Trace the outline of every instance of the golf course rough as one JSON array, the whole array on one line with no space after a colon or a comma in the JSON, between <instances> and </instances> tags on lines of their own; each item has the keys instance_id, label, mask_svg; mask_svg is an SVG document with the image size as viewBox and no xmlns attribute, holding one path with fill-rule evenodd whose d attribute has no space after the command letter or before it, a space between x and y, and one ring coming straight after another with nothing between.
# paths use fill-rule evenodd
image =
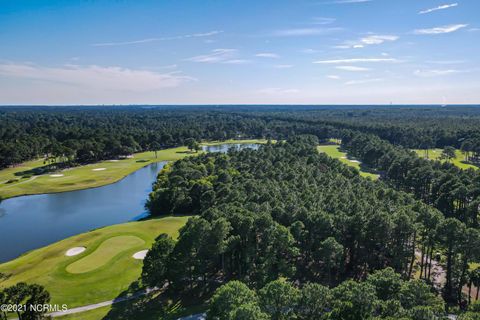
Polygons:
<instances>
[{"instance_id":1,"label":"golf course rough","mask_svg":"<svg viewBox=\"0 0 480 320\"><path fill-rule=\"evenodd\" d=\"M7 287L19 282L36 283L44 286L50 292L52 299L51 304L67 304L69 308L77 307L114 299L128 289L130 285L140 278L143 261L131 258L136 252L150 248L157 236L162 233L166 233L174 237L178 237L178 231L188 220L188 215L179 217L167 217L142 221L132 222L102 228L68 238L48 246L28 252L16 259L0 265L0 272L8 276L0 282L0 288ZM69 249L82 246L87 249L80 254L73 256L65 256Z\"/></svg>"}]
</instances>

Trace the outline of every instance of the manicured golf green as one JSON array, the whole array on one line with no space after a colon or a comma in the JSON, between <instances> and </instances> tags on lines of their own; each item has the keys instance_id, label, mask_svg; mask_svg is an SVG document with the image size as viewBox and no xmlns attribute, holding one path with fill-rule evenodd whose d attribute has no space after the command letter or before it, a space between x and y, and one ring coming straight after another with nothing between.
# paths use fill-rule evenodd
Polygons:
<instances>
[{"instance_id":1,"label":"manicured golf green","mask_svg":"<svg viewBox=\"0 0 480 320\"><path fill-rule=\"evenodd\" d=\"M130 235L123 236L116 236L108 239L101 243L99 247L92 253L74 262L66 267L66 269L69 273L78 274L92 271L106 264L114 257L118 254L138 246L145 244L145 241L138 237Z\"/></svg>"},{"instance_id":2,"label":"manicured golf green","mask_svg":"<svg viewBox=\"0 0 480 320\"><path fill-rule=\"evenodd\" d=\"M457 149L455 152L456 156L456 158L452 160L452 164L462 169L468 169L470 168L475 169L479 169L479 167L471 164L465 163L465 158L461 151ZM441 160L440 157L442 153L442 149L429 149L428 152L428 159L434 160L445 161L447 160ZM425 150L421 149L414 149L418 156L423 157L421 158L426 158L425 154Z\"/></svg>"},{"instance_id":3,"label":"manicured golf green","mask_svg":"<svg viewBox=\"0 0 480 320\"><path fill-rule=\"evenodd\" d=\"M155 238L162 233L167 233L174 237L178 236L178 230L186 223L188 216L182 217L168 217L128 223L101 228L93 231L71 237L43 248L32 251L14 260L0 265L0 272L8 275L6 279L0 281L0 287L6 287L22 281L41 284L50 292L53 304L67 304L69 308L91 304L113 299L129 288L130 284L139 279L143 262L132 257L135 252L150 248ZM78 255L69 257L65 255L66 251L74 247L85 247L87 250Z\"/></svg>"},{"instance_id":4,"label":"manicured golf green","mask_svg":"<svg viewBox=\"0 0 480 320\"><path fill-rule=\"evenodd\" d=\"M8 168L0 171L0 197L4 199L17 196L61 192L84 189L102 186L116 182L131 173L153 162L168 161L172 161L180 159L186 156L196 155L199 153L191 152L185 147L180 147L157 151L157 157L154 152L150 152L136 153L130 158L118 160L109 160L83 166L74 167L72 168L37 176L18 176L19 173L32 169L44 166L43 159L30 161L24 163L18 166L12 168ZM203 144L204 145L215 145L229 143L239 143L243 144L256 143L266 143L266 140L228 140L226 141L216 141Z\"/></svg>"},{"instance_id":5,"label":"manicured golf green","mask_svg":"<svg viewBox=\"0 0 480 320\"><path fill-rule=\"evenodd\" d=\"M359 170L361 176L365 177L369 177L375 180L379 178L379 175L368 172L362 170L360 162L356 160L348 158L347 153L340 151L340 145L321 145L317 147L319 152L324 152L329 156L333 158L337 159L346 164Z\"/></svg>"}]
</instances>

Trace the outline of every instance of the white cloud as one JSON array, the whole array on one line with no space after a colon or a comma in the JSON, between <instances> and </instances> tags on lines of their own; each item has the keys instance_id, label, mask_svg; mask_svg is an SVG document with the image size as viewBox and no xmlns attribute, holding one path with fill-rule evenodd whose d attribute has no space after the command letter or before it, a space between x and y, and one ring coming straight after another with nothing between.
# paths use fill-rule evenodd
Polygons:
<instances>
[{"instance_id":1,"label":"white cloud","mask_svg":"<svg viewBox=\"0 0 480 320\"><path fill-rule=\"evenodd\" d=\"M326 78L334 80L339 80L341 77L337 75L327 75Z\"/></svg>"},{"instance_id":2,"label":"white cloud","mask_svg":"<svg viewBox=\"0 0 480 320\"><path fill-rule=\"evenodd\" d=\"M345 85L354 85L365 84L375 82L379 82L384 80L380 78L375 78L373 79L355 80L353 80L345 82Z\"/></svg>"},{"instance_id":3,"label":"white cloud","mask_svg":"<svg viewBox=\"0 0 480 320\"><path fill-rule=\"evenodd\" d=\"M286 64L280 64L278 65L274 65L273 67L277 69L286 69L294 67L292 66L294 65Z\"/></svg>"},{"instance_id":4,"label":"white cloud","mask_svg":"<svg viewBox=\"0 0 480 320\"><path fill-rule=\"evenodd\" d=\"M395 35L376 35L373 34L363 37L356 41L348 41L341 45L338 45L333 48L341 49L362 48L368 45L378 45L388 41L395 41L399 39L399 37Z\"/></svg>"},{"instance_id":5,"label":"white cloud","mask_svg":"<svg viewBox=\"0 0 480 320\"><path fill-rule=\"evenodd\" d=\"M263 52L265 53L258 53L255 55L256 57L269 58L277 58L281 57L277 54L268 52Z\"/></svg>"},{"instance_id":6,"label":"white cloud","mask_svg":"<svg viewBox=\"0 0 480 320\"><path fill-rule=\"evenodd\" d=\"M146 92L166 88L176 87L187 81L195 80L195 79L181 74L178 72L160 73L144 70L140 70L125 68L114 66L106 67L94 65L83 66L75 65L67 65L59 67L45 67L32 64L10 63L5 64L0 64L0 76L13 79L21 79L32 80L39 82L55 83L84 89L101 90L127 91L134 92Z\"/></svg>"},{"instance_id":7,"label":"white cloud","mask_svg":"<svg viewBox=\"0 0 480 320\"><path fill-rule=\"evenodd\" d=\"M159 41L176 40L186 39L190 38L207 37L213 36L222 33L223 31L214 30L209 32L189 34L176 36L167 37L151 38L147 38L138 40L119 42L113 42L95 43L91 46L103 47L101 46L118 46L147 43Z\"/></svg>"},{"instance_id":8,"label":"white cloud","mask_svg":"<svg viewBox=\"0 0 480 320\"><path fill-rule=\"evenodd\" d=\"M413 73L417 76L422 77L432 77L443 76L460 73L462 72L461 70L451 69L430 69L428 70L417 70Z\"/></svg>"},{"instance_id":9,"label":"white cloud","mask_svg":"<svg viewBox=\"0 0 480 320\"><path fill-rule=\"evenodd\" d=\"M325 60L321 60L315 61L312 63L319 64L333 64L352 63L367 63L388 62L398 62L400 61L394 58L353 58L351 59L345 59Z\"/></svg>"},{"instance_id":10,"label":"white cloud","mask_svg":"<svg viewBox=\"0 0 480 320\"><path fill-rule=\"evenodd\" d=\"M442 10L458 6L458 3L451 3L453 4L448 4L442 5L432 8L420 11L419 14L423 14L430 13L435 11Z\"/></svg>"},{"instance_id":11,"label":"white cloud","mask_svg":"<svg viewBox=\"0 0 480 320\"><path fill-rule=\"evenodd\" d=\"M336 66L335 68L339 70L347 71L358 72L363 72L371 70L368 68L353 66Z\"/></svg>"},{"instance_id":12,"label":"white cloud","mask_svg":"<svg viewBox=\"0 0 480 320\"><path fill-rule=\"evenodd\" d=\"M444 65L457 64L462 64L466 62L465 60L430 60L432 61L427 61L427 63L436 64Z\"/></svg>"},{"instance_id":13,"label":"white cloud","mask_svg":"<svg viewBox=\"0 0 480 320\"><path fill-rule=\"evenodd\" d=\"M314 17L313 20L312 24L317 25L325 25L334 23L337 20L334 18L318 17Z\"/></svg>"},{"instance_id":14,"label":"white cloud","mask_svg":"<svg viewBox=\"0 0 480 320\"><path fill-rule=\"evenodd\" d=\"M281 95L296 94L300 92L298 89L291 89L273 88L265 88L257 91L257 93L268 95Z\"/></svg>"},{"instance_id":15,"label":"white cloud","mask_svg":"<svg viewBox=\"0 0 480 320\"><path fill-rule=\"evenodd\" d=\"M273 33L273 36L282 37L308 36L322 35L329 34L342 30L342 28L291 28L293 29L288 29L278 30Z\"/></svg>"},{"instance_id":16,"label":"white cloud","mask_svg":"<svg viewBox=\"0 0 480 320\"><path fill-rule=\"evenodd\" d=\"M387 41L394 41L398 40L399 37L394 35L370 35L366 37L360 39L360 42L367 45L372 45L381 44Z\"/></svg>"},{"instance_id":17,"label":"white cloud","mask_svg":"<svg viewBox=\"0 0 480 320\"><path fill-rule=\"evenodd\" d=\"M228 60L222 61L222 63L227 64L247 64L252 62L250 60L242 59L230 59L232 60Z\"/></svg>"},{"instance_id":18,"label":"white cloud","mask_svg":"<svg viewBox=\"0 0 480 320\"><path fill-rule=\"evenodd\" d=\"M210 54L200 55L185 59L188 61L203 63L223 63L227 61L231 61L236 54L237 54L238 50L234 49L213 49Z\"/></svg>"},{"instance_id":19,"label":"white cloud","mask_svg":"<svg viewBox=\"0 0 480 320\"><path fill-rule=\"evenodd\" d=\"M468 26L467 24L457 24L453 25L449 25L438 27L424 29L420 29L414 30L414 33L420 35L442 34L446 33L450 33L459 30Z\"/></svg>"}]
</instances>

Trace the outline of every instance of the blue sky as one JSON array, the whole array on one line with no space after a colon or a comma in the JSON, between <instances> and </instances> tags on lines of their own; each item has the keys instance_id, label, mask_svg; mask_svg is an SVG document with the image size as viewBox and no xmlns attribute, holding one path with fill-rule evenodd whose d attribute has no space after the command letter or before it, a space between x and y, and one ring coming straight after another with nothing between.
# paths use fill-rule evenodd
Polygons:
<instances>
[{"instance_id":1,"label":"blue sky","mask_svg":"<svg viewBox=\"0 0 480 320\"><path fill-rule=\"evenodd\" d=\"M168 1L117 0L51 1L0 0L0 104L256 104L367 104L480 103L480 0L330 0L220 1L216 0Z\"/></svg>"}]
</instances>

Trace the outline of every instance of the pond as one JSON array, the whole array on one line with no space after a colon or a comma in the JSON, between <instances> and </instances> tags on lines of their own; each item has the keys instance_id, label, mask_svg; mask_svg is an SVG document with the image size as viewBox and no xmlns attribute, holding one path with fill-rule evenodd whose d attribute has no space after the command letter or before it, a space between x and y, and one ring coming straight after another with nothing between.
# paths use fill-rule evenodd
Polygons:
<instances>
[{"instance_id":1,"label":"pond","mask_svg":"<svg viewBox=\"0 0 480 320\"><path fill-rule=\"evenodd\" d=\"M24 196L4 200L0 205L0 262L8 261L30 250L47 245L73 235L88 231L100 227L137 220L148 215L144 208L146 200L158 173L167 162L160 162L151 164L127 176L116 183L96 188L61 193ZM250 148L257 149L259 145L249 144L224 144L220 145L203 147L206 152L227 152L229 148Z\"/></svg>"}]
</instances>

